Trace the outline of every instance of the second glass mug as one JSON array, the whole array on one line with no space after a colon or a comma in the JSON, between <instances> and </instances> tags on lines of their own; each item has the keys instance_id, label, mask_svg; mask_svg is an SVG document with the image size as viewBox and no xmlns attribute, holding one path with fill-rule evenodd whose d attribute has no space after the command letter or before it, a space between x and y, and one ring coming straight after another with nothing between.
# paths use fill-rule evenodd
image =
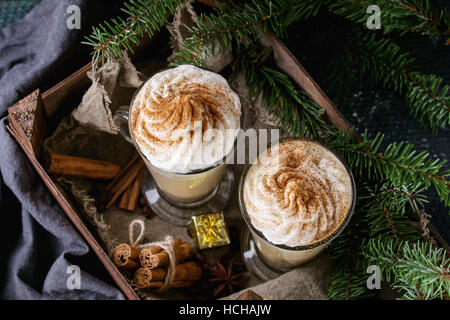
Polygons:
<instances>
[{"instance_id":1,"label":"second glass mug","mask_svg":"<svg viewBox=\"0 0 450 320\"><path fill-rule=\"evenodd\" d=\"M276 245L272 243L258 230L252 224L251 219L247 211L244 199L244 186L247 174L252 164L247 165L240 178L238 194L241 214L247 226L253 240L257 254L269 268L278 272L284 273L306 262L311 260L326 248L345 228L353 214L356 200L356 187L353 175L350 169L343 159L334 151L315 140L304 138L286 138L280 139L279 144L291 140L304 140L312 142L320 146L334 155L341 163L344 167L350 179L351 191L351 204L340 226L325 238L319 241L310 244L293 247L282 245Z\"/></svg>"},{"instance_id":2,"label":"second glass mug","mask_svg":"<svg viewBox=\"0 0 450 320\"><path fill-rule=\"evenodd\" d=\"M140 150L134 138L132 130L130 113L137 95L145 83L156 74L169 68L166 68L155 73L146 79L135 92L129 106L120 108L114 113L114 118L119 124L120 130L122 135L128 142L132 143L146 165L157 185L160 196L173 206L183 208L193 208L201 205L209 201L216 193L219 187L219 184L226 169L226 160L228 156L234 152L237 136L232 149L222 159L215 163L204 168L187 172L174 172L159 168L151 163ZM241 107L240 129L242 126L243 116L243 112Z\"/></svg>"}]
</instances>

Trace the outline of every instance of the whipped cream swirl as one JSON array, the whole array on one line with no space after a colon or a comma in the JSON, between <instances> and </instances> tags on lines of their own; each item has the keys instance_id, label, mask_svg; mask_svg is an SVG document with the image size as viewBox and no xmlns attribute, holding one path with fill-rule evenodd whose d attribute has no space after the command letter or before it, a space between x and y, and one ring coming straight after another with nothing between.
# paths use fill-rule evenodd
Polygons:
<instances>
[{"instance_id":1,"label":"whipped cream swirl","mask_svg":"<svg viewBox=\"0 0 450 320\"><path fill-rule=\"evenodd\" d=\"M203 169L218 163L232 150L240 125L241 104L238 96L230 87L227 82L221 75L190 65L183 65L160 72L150 78L142 87L135 99L131 111L131 129L135 140L144 156L156 167L173 172L185 173L192 170Z\"/></svg>"},{"instance_id":2,"label":"whipped cream swirl","mask_svg":"<svg viewBox=\"0 0 450 320\"><path fill-rule=\"evenodd\" d=\"M348 212L351 205L352 193L351 179L345 167L333 153L316 143L302 140L290 140L281 143L271 148L259 156L256 163L251 166L246 176L243 189L244 203L252 224L259 231L271 242L275 244L293 247L310 244L324 239L340 226Z\"/></svg>"}]
</instances>

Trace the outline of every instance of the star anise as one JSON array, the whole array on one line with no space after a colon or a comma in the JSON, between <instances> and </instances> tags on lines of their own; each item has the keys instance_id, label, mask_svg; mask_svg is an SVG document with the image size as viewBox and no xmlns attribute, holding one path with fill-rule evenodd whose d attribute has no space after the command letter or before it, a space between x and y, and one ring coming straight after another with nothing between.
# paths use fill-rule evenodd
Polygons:
<instances>
[{"instance_id":1,"label":"star anise","mask_svg":"<svg viewBox=\"0 0 450 320\"><path fill-rule=\"evenodd\" d=\"M209 273L214 277L208 280L212 284L216 285L213 291L213 295L217 297L220 293L223 296L229 295L233 293L235 288L239 286L236 280L244 274L244 272L239 272L241 273L234 274L233 265L233 259L228 262L226 269L220 262L216 262L213 266L208 268Z\"/></svg>"}]
</instances>

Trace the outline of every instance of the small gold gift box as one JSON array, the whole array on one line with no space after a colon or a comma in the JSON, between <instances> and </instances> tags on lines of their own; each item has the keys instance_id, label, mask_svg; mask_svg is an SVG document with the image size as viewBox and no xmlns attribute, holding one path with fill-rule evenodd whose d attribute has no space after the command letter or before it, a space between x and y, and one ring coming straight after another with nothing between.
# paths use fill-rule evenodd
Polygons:
<instances>
[{"instance_id":1,"label":"small gold gift box","mask_svg":"<svg viewBox=\"0 0 450 320\"><path fill-rule=\"evenodd\" d=\"M230 240L227 228L224 220L223 213L209 213L207 214L202 214L193 216L189 228L192 236L196 245L200 249L205 249L210 248L217 247L230 244Z\"/></svg>"}]
</instances>

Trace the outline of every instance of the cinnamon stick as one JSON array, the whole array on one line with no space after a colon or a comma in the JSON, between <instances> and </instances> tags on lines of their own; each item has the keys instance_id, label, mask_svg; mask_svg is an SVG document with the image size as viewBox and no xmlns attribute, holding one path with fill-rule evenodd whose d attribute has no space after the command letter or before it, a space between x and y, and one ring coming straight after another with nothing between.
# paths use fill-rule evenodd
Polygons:
<instances>
[{"instance_id":1,"label":"cinnamon stick","mask_svg":"<svg viewBox=\"0 0 450 320\"><path fill-rule=\"evenodd\" d=\"M113 250L112 259L114 264L118 267L127 270L133 270L139 267L139 259L140 249L135 247L131 247L129 244L124 243L119 245Z\"/></svg>"},{"instance_id":2,"label":"cinnamon stick","mask_svg":"<svg viewBox=\"0 0 450 320\"><path fill-rule=\"evenodd\" d=\"M148 266L146 266L150 269L153 269L161 266L165 266L169 264L169 257L166 251L161 251L149 257L148 262ZM176 262L182 261L190 256L192 252L192 247L188 244L184 243L184 244L177 246L174 247L174 251L175 259Z\"/></svg>"},{"instance_id":3,"label":"cinnamon stick","mask_svg":"<svg viewBox=\"0 0 450 320\"><path fill-rule=\"evenodd\" d=\"M104 190L109 194L109 200L105 208L109 208L119 197L127 188L131 185L138 175L140 171L144 166L142 159L141 159L136 152L132 159L124 169L117 174L111 182Z\"/></svg>"},{"instance_id":4,"label":"cinnamon stick","mask_svg":"<svg viewBox=\"0 0 450 320\"><path fill-rule=\"evenodd\" d=\"M139 198L141 191L141 187L142 185L145 172L145 168L143 166L138 173L138 175L132 185L129 196L128 209L128 210L133 211L136 209Z\"/></svg>"},{"instance_id":5,"label":"cinnamon stick","mask_svg":"<svg viewBox=\"0 0 450 320\"><path fill-rule=\"evenodd\" d=\"M119 204L119 208L126 210L128 210L128 205L130 197L130 190L133 184L131 184L123 193L120 199Z\"/></svg>"},{"instance_id":6,"label":"cinnamon stick","mask_svg":"<svg viewBox=\"0 0 450 320\"><path fill-rule=\"evenodd\" d=\"M141 168L138 173L136 178L124 192L119 203L119 208L129 211L135 211L136 209L139 198L140 193L143 180L144 174L145 173L144 168Z\"/></svg>"},{"instance_id":7,"label":"cinnamon stick","mask_svg":"<svg viewBox=\"0 0 450 320\"><path fill-rule=\"evenodd\" d=\"M118 187L121 184L119 183L134 164L139 160L139 156L137 152L135 151L134 150L133 156L129 163L122 169L106 187L105 190L111 192L117 191Z\"/></svg>"},{"instance_id":8,"label":"cinnamon stick","mask_svg":"<svg viewBox=\"0 0 450 320\"><path fill-rule=\"evenodd\" d=\"M86 178L105 180L111 179L119 173L121 169L119 165L111 162L65 155L49 152L44 155L43 161L47 172L51 174L68 175Z\"/></svg>"},{"instance_id":9,"label":"cinnamon stick","mask_svg":"<svg viewBox=\"0 0 450 320\"><path fill-rule=\"evenodd\" d=\"M164 281L167 275L167 271L162 268L158 268L151 270L145 267L142 267L137 270L134 276L134 281L138 287L143 288L147 288L150 282L160 281ZM176 265L174 280L187 281L195 281L200 279L202 275L202 269L200 265L195 262L187 262Z\"/></svg>"},{"instance_id":10,"label":"cinnamon stick","mask_svg":"<svg viewBox=\"0 0 450 320\"><path fill-rule=\"evenodd\" d=\"M156 254L162 251L162 248L158 246L150 246L152 247L143 248L140 253L139 258L140 264L144 267L148 267L152 266L152 261L151 257L155 254ZM183 244L183 241L180 239L174 239L174 248Z\"/></svg>"}]
</instances>

